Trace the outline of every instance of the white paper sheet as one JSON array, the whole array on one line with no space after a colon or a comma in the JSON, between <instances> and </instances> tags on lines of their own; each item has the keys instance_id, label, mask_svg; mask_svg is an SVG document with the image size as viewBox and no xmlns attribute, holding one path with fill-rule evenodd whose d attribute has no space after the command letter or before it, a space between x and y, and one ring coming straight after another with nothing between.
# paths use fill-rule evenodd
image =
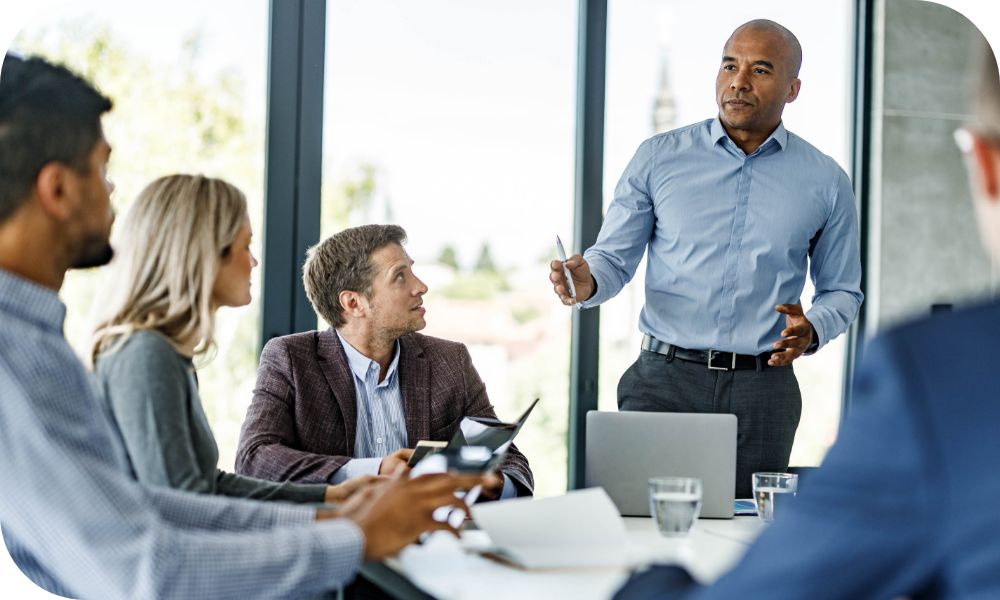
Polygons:
<instances>
[{"instance_id":1,"label":"white paper sheet","mask_svg":"<svg viewBox=\"0 0 1000 600\"><path fill-rule=\"evenodd\" d=\"M601 487L571 492L563 496L541 499L524 498L474 505L471 512L478 526L488 534L498 553L527 568L553 568L607 566L622 566L628 563L626 530L616 507Z\"/></svg>"},{"instance_id":2,"label":"white paper sheet","mask_svg":"<svg viewBox=\"0 0 1000 600\"><path fill-rule=\"evenodd\" d=\"M608 600L625 580L629 571L622 568L594 568L531 570L514 568L469 552L466 542L471 538L480 538L481 545L489 544L489 540L485 533L480 531L463 532L461 543L448 533L436 532L423 544L411 546L403 550L397 563L399 569L417 586L430 595L441 600L506 600L571 598L575 600Z\"/></svg>"}]
</instances>

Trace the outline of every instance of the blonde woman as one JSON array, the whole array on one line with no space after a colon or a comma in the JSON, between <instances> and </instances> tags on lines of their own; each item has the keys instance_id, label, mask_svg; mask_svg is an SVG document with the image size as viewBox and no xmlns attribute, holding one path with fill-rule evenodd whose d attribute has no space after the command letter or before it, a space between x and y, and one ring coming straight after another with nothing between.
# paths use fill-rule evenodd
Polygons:
<instances>
[{"instance_id":1,"label":"blonde woman","mask_svg":"<svg viewBox=\"0 0 1000 600\"><path fill-rule=\"evenodd\" d=\"M305 502L341 502L373 478L333 486L267 482L218 470L218 448L201 403L193 358L213 346L214 319L217 308L245 306L251 301L250 274L258 263L249 248L252 233L243 192L225 181L194 175L172 175L154 181L143 190L119 226L108 297L102 300L91 353L98 382L124 440L136 478L145 483L226 496Z\"/></svg>"}]
</instances>

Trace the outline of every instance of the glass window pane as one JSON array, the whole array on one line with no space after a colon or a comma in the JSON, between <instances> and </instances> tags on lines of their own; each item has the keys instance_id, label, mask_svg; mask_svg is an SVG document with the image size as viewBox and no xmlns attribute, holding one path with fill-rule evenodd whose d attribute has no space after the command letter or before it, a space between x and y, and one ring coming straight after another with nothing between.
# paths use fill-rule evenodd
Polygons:
<instances>
[{"instance_id":1,"label":"glass window pane","mask_svg":"<svg viewBox=\"0 0 1000 600\"><path fill-rule=\"evenodd\" d=\"M749 4L731 1L698 3L681 0L615 0L609 3L605 161L605 203L610 203L616 183L640 143L654 134L716 116L718 112L714 97L715 79L723 47L730 33L742 23L757 18L770 18L794 31L803 47L802 86L799 98L784 110L784 125L850 170L853 14L853 3L843 0L808 5L792 0L768 0ZM839 421L845 345L842 335L812 357L802 357L794 366L803 394L803 412L791 458L793 465L817 465L835 438ZM613 410L617 408L616 386L621 375L638 356L641 336L636 324L644 299L643 285L645 268L644 260L629 286L602 307L600 341L600 409ZM808 278L801 302L808 309L813 290Z\"/></svg>"},{"instance_id":2,"label":"glass window pane","mask_svg":"<svg viewBox=\"0 0 1000 600\"><path fill-rule=\"evenodd\" d=\"M37 54L66 65L92 80L116 105L104 119L105 135L113 147L109 173L116 186L112 200L120 215L147 183L160 176L181 172L198 173L226 179L245 191L254 232L253 252L259 257L262 226L263 175L268 3L264 0L218 0L211 3L179 0L168 5L119 1L64 5L57 16L27 24L11 46L22 54ZM202 399L220 446L220 467L232 471L239 430L255 381L260 268L253 271L254 302L247 308L219 310L216 328L217 352L197 362ZM91 309L96 287L107 283L99 270L69 273L61 294L67 308L66 335L75 349L85 357L92 328Z\"/></svg>"},{"instance_id":3,"label":"glass window pane","mask_svg":"<svg viewBox=\"0 0 1000 600\"><path fill-rule=\"evenodd\" d=\"M519 0L500 4L478 0L458 3L435 0L416 3L381 0L332 0L328 2L322 235L326 236L354 224L393 222L404 226L409 236L408 251L416 262L414 270L431 288L425 300L427 327L422 333L466 343L500 418L514 419L536 396L542 400L516 442L531 462L539 496L565 490L570 312L553 296L547 275L557 233L571 244L576 46L576 1L564 0L541 3Z\"/></svg>"}]
</instances>

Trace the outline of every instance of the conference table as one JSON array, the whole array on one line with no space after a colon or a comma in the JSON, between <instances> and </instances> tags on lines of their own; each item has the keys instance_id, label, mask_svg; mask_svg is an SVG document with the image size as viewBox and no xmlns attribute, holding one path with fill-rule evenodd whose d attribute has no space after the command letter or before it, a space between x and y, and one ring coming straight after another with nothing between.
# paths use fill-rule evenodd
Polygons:
<instances>
[{"instance_id":1,"label":"conference table","mask_svg":"<svg viewBox=\"0 0 1000 600\"><path fill-rule=\"evenodd\" d=\"M381 563L369 563L362 568L361 577L393 598L408 599L439 598L443 600L464 598L508 600L512 598L544 598L609 599L628 577L629 569L621 567L594 567L539 570L524 570L476 553L472 549L488 546L488 537L483 531L465 530L461 541L446 533L436 533L422 544L408 547L396 557ZM762 530L764 526L756 516L739 516L732 519L699 519L687 537L669 538L661 536L651 518L624 518L628 541L628 562L632 565L667 563L684 565L699 582L710 583L735 564Z\"/></svg>"}]
</instances>

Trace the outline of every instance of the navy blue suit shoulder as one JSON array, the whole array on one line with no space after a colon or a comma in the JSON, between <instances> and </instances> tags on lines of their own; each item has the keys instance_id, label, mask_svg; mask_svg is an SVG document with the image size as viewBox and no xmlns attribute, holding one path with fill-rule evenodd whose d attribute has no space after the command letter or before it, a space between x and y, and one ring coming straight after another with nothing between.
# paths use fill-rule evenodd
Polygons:
<instances>
[{"instance_id":1,"label":"navy blue suit shoulder","mask_svg":"<svg viewBox=\"0 0 1000 600\"><path fill-rule=\"evenodd\" d=\"M633 579L616 597L625 599L655 597L673 591L673 597L735 598L749 589L760 590L769 598L1000 597L1000 513L995 506L1000 494L1000 478L995 476L995 464L1000 455L1000 304L991 304L893 327L868 345L857 379L854 406L836 444L817 473L804 484L781 518L765 531L735 569L705 589L661 567Z\"/></svg>"}]
</instances>

